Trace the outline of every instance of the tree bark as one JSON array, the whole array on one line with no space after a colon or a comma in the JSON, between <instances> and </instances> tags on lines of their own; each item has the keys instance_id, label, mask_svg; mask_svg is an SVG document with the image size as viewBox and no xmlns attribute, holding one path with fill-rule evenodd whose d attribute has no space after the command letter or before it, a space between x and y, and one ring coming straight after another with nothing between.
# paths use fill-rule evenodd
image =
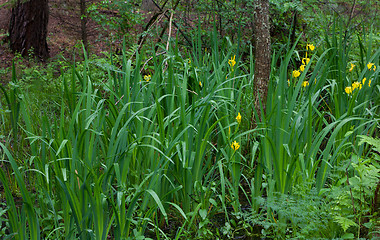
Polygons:
<instances>
[{"instance_id":1,"label":"tree bark","mask_svg":"<svg viewBox=\"0 0 380 240\"><path fill-rule=\"evenodd\" d=\"M268 90L268 85L270 76L271 64L270 34L269 11L269 0L255 0L254 31L255 37L255 68L254 72L255 84L254 90L255 100L255 107L261 119L261 114L264 114L265 114L266 106L266 102ZM260 112L260 99L262 104L264 111L263 113Z\"/></svg>"},{"instance_id":2,"label":"tree bark","mask_svg":"<svg viewBox=\"0 0 380 240\"><path fill-rule=\"evenodd\" d=\"M22 56L27 56L30 51L41 60L46 60L49 56L49 50L46 42L48 21L49 15L48 0L35 0L23 1L17 0L15 7L12 10L11 18L9 28L9 38L11 51L20 52Z\"/></svg>"}]
</instances>

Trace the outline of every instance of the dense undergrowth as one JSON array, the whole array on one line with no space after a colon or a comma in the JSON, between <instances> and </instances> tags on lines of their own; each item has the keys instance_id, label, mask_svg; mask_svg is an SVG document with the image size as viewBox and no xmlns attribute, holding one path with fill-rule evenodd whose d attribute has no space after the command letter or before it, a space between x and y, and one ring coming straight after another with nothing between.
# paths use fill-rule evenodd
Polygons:
<instances>
[{"instance_id":1,"label":"dense undergrowth","mask_svg":"<svg viewBox=\"0 0 380 240\"><path fill-rule=\"evenodd\" d=\"M264 118L259 119L253 103L254 59L251 53L247 59L237 54L236 47L230 43L221 47L215 34L211 49L204 49L196 38L191 55L179 50L175 42L163 54L145 50L129 53L125 48L121 55L110 55L103 58L95 57L71 64L62 61L47 70L37 67L18 72L18 66L13 66L12 81L7 87L1 87L0 123L0 140L2 199L0 235L5 239L217 239L293 238L298 239L323 238L372 238L379 234L379 213L378 209L380 144L377 138L379 131L379 61L380 49L373 34L355 37L334 33L318 43L284 45L274 48L267 102Z\"/></svg>"}]
</instances>

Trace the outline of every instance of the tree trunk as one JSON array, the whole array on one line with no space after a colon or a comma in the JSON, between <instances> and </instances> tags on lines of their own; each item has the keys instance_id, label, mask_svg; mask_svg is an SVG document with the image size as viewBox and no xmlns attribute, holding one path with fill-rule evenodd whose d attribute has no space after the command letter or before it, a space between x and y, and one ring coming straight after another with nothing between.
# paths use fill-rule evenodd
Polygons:
<instances>
[{"instance_id":1,"label":"tree trunk","mask_svg":"<svg viewBox=\"0 0 380 240\"><path fill-rule=\"evenodd\" d=\"M30 51L41 60L46 60L49 56L49 50L46 42L48 21L49 15L48 0L35 0L23 1L17 0L15 7L12 10L11 18L9 28L9 33L10 47L12 51L20 52L22 56L27 56Z\"/></svg>"},{"instance_id":2,"label":"tree trunk","mask_svg":"<svg viewBox=\"0 0 380 240\"><path fill-rule=\"evenodd\" d=\"M86 0L80 0L80 6L81 30L81 36L83 44L86 50L87 51L88 51L87 28L87 17L86 4Z\"/></svg>"},{"instance_id":3,"label":"tree trunk","mask_svg":"<svg viewBox=\"0 0 380 240\"><path fill-rule=\"evenodd\" d=\"M261 114L265 114L266 101L267 97L268 88L268 84L270 76L271 59L270 38L269 8L269 0L255 0L254 32L255 36L255 68L254 72L255 84L255 107L261 118ZM263 106L264 112L260 114L260 99Z\"/></svg>"}]
</instances>

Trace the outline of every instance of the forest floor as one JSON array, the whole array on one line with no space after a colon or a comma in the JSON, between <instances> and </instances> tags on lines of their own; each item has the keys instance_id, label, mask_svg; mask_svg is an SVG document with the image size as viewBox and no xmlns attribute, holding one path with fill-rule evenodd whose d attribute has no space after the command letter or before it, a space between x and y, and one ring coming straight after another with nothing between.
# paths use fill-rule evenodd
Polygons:
<instances>
[{"instance_id":1,"label":"forest floor","mask_svg":"<svg viewBox=\"0 0 380 240\"><path fill-rule=\"evenodd\" d=\"M71 59L74 54L76 47L80 46L81 41L80 26L80 16L78 11L73 11L76 3L72 0L65 1L61 0L49 0L49 11L48 36L47 41L50 54L50 62L59 56L63 56L67 59ZM3 6L8 0L0 0L0 70L11 68L15 54L10 51L8 43L6 39L7 35L11 11L10 7ZM88 23L88 41L91 48L91 53L97 54L101 54L101 52L109 49L103 41L98 41L99 32L97 23L90 21ZM10 81L9 71L0 71L0 84L5 84ZM23 62L27 67L31 64L26 58ZM3 73L7 72L8 74Z\"/></svg>"},{"instance_id":2,"label":"forest floor","mask_svg":"<svg viewBox=\"0 0 380 240\"><path fill-rule=\"evenodd\" d=\"M47 42L49 49L50 57L47 63L56 60L61 57L72 61L74 55L78 59L82 50L80 25L81 21L78 1L74 0L49 0L49 17ZM7 40L9 23L11 16L11 7L8 0L0 0L0 84L6 85L11 80L11 73L12 61L18 56L9 49L9 44ZM94 54L98 56L102 56L104 52L109 52L110 48L106 41L112 33L109 29L105 29L95 22L88 18L87 23L87 36L90 55ZM25 58L17 62L20 63L25 67L30 67L36 63ZM144 26L153 15L145 10L141 10L145 14ZM143 25L133 26L135 35L143 31ZM110 43L114 48L118 49L117 45L122 45L120 41ZM87 4L99 2L98 0L89 0Z\"/></svg>"}]
</instances>

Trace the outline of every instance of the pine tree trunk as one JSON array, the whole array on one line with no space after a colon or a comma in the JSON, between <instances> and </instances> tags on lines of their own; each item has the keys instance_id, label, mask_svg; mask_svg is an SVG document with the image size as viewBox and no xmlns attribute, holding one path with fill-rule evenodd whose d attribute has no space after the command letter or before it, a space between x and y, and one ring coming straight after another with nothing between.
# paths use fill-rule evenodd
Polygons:
<instances>
[{"instance_id":1,"label":"pine tree trunk","mask_svg":"<svg viewBox=\"0 0 380 240\"><path fill-rule=\"evenodd\" d=\"M270 46L270 34L269 11L269 0L255 0L255 15L254 17L255 21L254 25L255 51L255 70L254 75L255 81L255 85L254 89L255 93L255 107L258 113L260 113L260 99L263 106L264 112L265 114L265 108L268 90L268 84L270 76L271 53Z\"/></svg>"},{"instance_id":2,"label":"pine tree trunk","mask_svg":"<svg viewBox=\"0 0 380 240\"><path fill-rule=\"evenodd\" d=\"M12 51L19 52L23 56L27 56L30 51L41 60L46 60L49 56L49 50L46 42L48 21L49 15L48 0L36 0L22 1L18 0L15 6L12 10L11 18L9 28L9 33L10 47Z\"/></svg>"}]
</instances>

